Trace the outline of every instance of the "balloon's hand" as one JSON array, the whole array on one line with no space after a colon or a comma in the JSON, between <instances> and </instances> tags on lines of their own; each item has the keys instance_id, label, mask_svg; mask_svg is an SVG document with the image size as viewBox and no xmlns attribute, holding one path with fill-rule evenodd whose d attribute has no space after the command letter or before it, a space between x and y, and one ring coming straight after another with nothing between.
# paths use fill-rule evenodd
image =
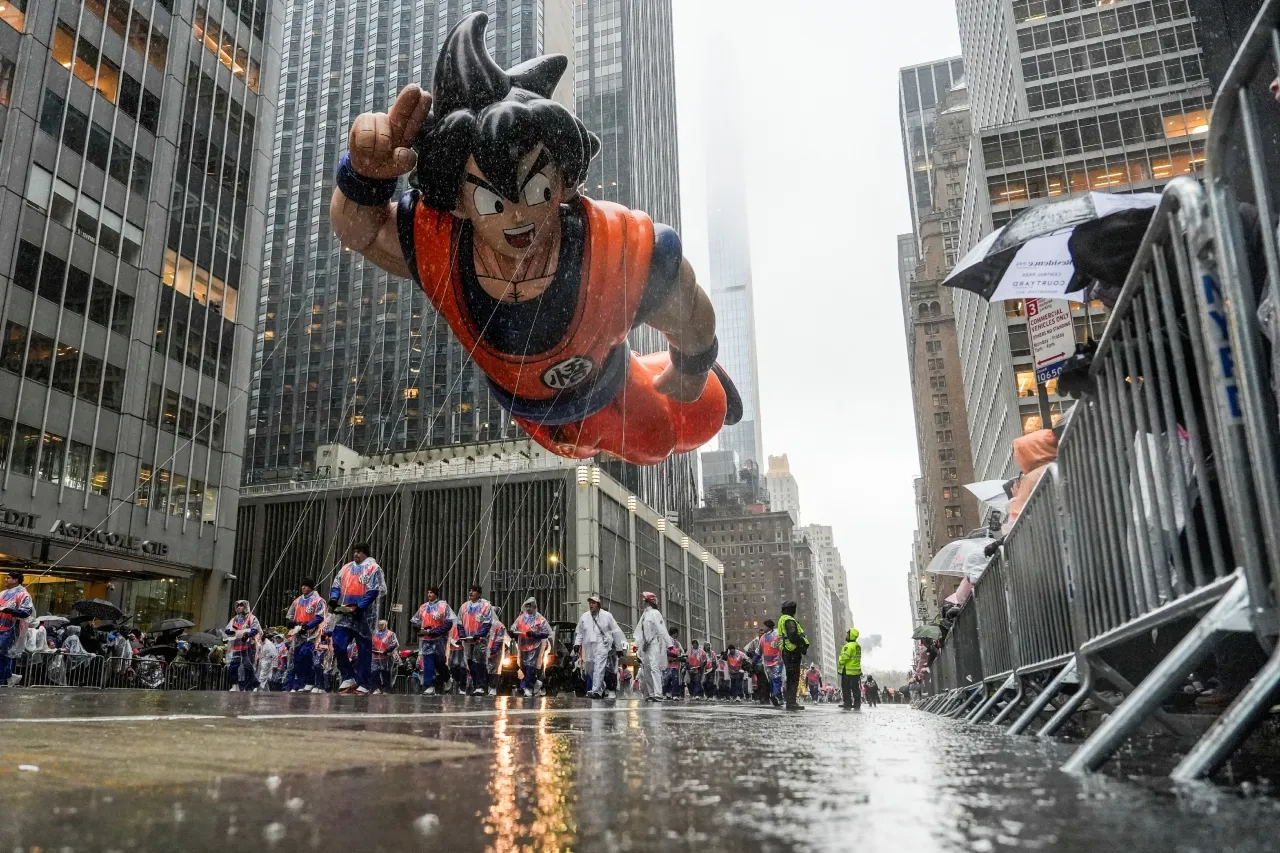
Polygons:
<instances>
[{"instance_id":1,"label":"balloon's hand","mask_svg":"<svg viewBox=\"0 0 1280 853\"><path fill-rule=\"evenodd\" d=\"M678 402L689 403L698 400L707 382L707 374L696 376L691 376L676 369L674 365L668 365L664 370L654 381L654 387L660 393Z\"/></svg>"},{"instance_id":2,"label":"balloon's hand","mask_svg":"<svg viewBox=\"0 0 1280 853\"><path fill-rule=\"evenodd\" d=\"M349 152L352 166L360 175L377 179L396 178L413 169L417 158L411 147L430 109L432 97L413 83L403 89L388 113L364 113L357 117L352 126L349 139Z\"/></svg>"}]
</instances>

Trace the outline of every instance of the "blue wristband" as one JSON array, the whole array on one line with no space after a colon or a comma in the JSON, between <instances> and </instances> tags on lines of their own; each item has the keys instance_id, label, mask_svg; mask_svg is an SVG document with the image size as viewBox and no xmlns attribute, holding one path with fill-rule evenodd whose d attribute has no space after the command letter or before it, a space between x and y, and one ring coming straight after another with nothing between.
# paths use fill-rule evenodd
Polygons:
<instances>
[{"instance_id":1,"label":"blue wristband","mask_svg":"<svg viewBox=\"0 0 1280 853\"><path fill-rule=\"evenodd\" d=\"M335 177L337 187L351 201L360 206L384 206L395 196L398 182L395 178L381 179L369 178L358 173L350 163L349 152L341 158Z\"/></svg>"}]
</instances>

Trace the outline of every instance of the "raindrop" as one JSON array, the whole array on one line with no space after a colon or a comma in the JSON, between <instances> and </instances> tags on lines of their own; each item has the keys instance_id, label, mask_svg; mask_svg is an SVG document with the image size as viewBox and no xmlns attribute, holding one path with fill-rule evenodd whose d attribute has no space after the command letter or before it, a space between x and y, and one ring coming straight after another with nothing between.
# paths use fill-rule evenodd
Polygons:
<instances>
[{"instance_id":1,"label":"raindrop","mask_svg":"<svg viewBox=\"0 0 1280 853\"><path fill-rule=\"evenodd\" d=\"M40 768L36 765L28 764L20 764L17 769L21 772L39 772Z\"/></svg>"},{"instance_id":2,"label":"raindrop","mask_svg":"<svg viewBox=\"0 0 1280 853\"><path fill-rule=\"evenodd\" d=\"M286 808L292 811L299 811L304 807L305 803L303 799L298 797L288 799L285 804Z\"/></svg>"},{"instance_id":3,"label":"raindrop","mask_svg":"<svg viewBox=\"0 0 1280 853\"><path fill-rule=\"evenodd\" d=\"M279 776L273 776L266 777L265 783L268 790L273 793L281 786L281 780Z\"/></svg>"},{"instance_id":4,"label":"raindrop","mask_svg":"<svg viewBox=\"0 0 1280 853\"><path fill-rule=\"evenodd\" d=\"M286 827L281 822L272 822L265 827L263 831L263 838L270 844L274 844L284 839L287 832Z\"/></svg>"},{"instance_id":5,"label":"raindrop","mask_svg":"<svg viewBox=\"0 0 1280 853\"><path fill-rule=\"evenodd\" d=\"M426 836L431 835L438 830L440 823L438 816L434 814L429 813L423 815L416 819L413 823L415 830L421 835Z\"/></svg>"}]
</instances>

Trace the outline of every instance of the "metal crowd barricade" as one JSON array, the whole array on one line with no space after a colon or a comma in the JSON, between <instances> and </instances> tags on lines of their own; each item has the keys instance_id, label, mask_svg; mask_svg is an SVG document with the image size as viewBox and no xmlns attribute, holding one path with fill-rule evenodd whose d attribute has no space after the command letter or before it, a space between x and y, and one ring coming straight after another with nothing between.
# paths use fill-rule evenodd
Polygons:
<instances>
[{"instance_id":1,"label":"metal crowd barricade","mask_svg":"<svg viewBox=\"0 0 1280 853\"><path fill-rule=\"evenodd\" d=\"M196 662L184 662L179 660L168 666L168 690L204 690L227 691L230 686L227 676L226 666L221 664Z\"/></svg>"},{"instance_id":2,"label":"metal crowd barricade","mask_svg":"<svg viewBox=\"0 0 1280 853\"><path fill-rule=\"evenodd\" d=\"M1000 555L996 555L987 566L973 592L971 606L976 608L981 638L980 651L983 671L987 680L1006 676L1014 671L1015 665L1015 650L1008 613L1007 576L1004 560Z\"/></svg>"},{"instance_id":3,"label":"metal crowd barricade","mask_svg":"<svg viewBox=\"0 0 1280 853\"><path fill-rule=\"evenodd\" d=\"M167 670L166 662L160 658L135 656L131 658L110 658L105 660L102 687L110 689L140 689L163 690L168 687Z\"/></svg>"},{"instance_id":4,"label":"metal crowd barricade","mask_svg":"<svg viewBox=\"0 0 1280 853\"><path fill-rule=\"evenodd\" d=\"M105 659L93 654L69 654L51 649L47 652L27 654L15 661L15 674L22 676L19 687L86 687L97 688L102 685L105 672Z\"/></svg>"}]
</instances>

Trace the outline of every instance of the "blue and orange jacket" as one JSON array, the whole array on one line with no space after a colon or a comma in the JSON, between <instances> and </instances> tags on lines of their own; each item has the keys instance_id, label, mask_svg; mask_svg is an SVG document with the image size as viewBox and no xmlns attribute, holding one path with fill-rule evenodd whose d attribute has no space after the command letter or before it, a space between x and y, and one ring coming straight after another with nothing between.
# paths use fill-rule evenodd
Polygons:
<instances>
[{"instance_id":1,"label":"blue and orange jacket","mask_svg":"<svg viewBox=\"0 0 1280 853\"><path fill-rule=\"evenodd\" d=\"M261 631L260 623L252 613L238 614L231 619L225 630L226 635L233 638L229 645L229 652L233 654L241 654L247 651L249 647ZM247 631L246 637L233 637L238 632L242 630Z\"/></svg>"},{"instance_id":2,"label":"blue and orange jacket","mask_svg":"<svg viewBox=\"0 0 1280 853\"><path fill-rule=\"evenodd\" d=\"M374 659L385 662L388 655L398 649L398 637L394 632L388 630L384 631L374 631L371 638L372 652Z\"/></svg>"},{"instance_id":3,"label":"blue and orange jacket","mask_svg":"<svg viewBox=\"0 0 1280 853\"><path fill-rule=\"evenodd\" d=\"M483 339L482 330L467 307L458 260L463 221L418 202L413 217L414 271L428 299L449 325L462 346L498 389L527 400L546 401L563 395L563 388L546 379L569 360L587 359L592 369L580 387L589 388L614 349L624 343L636 320L649 278L654 248L655 226L647 214L612 203L580 197L586 236L576 310L565 337L543 353L523 355L502 352Z\"/></svg>"},{"instance_id":4,"label":"blue and orange jacket","mask_svg":"<svg viewBox=\"0 0 1280 853\"><path fill-rule=\"evenodd\" d=\"M0 633L10 633L21 629L26 619L30 617L34 611L34 604L25 587L20 584L12 588L0 590L0 610L7 609L17 610L18 615L0 612Z\"/></svg>"},{"instance_id":5,"label":"blue and orange jacket","mask_svg":"<svg viewBox=\"0 0 1280 853\"><path fill-rule=\"evenodd\" d=\"M681 667L680 656L684 654L683 649L678 641L672 640L672 644L667 648L667 668L677 670Z\"/></svg>"},{"instance_id":6,"label":"blue and orange jacket","mask_svg":"<svg viewBox=\"0 0 1280 853\"><path fill-rule=\"evenodd\" d=\"M539 647L542 641L550 636L550 627L548 622L540 613L528 614L522 611L512 626L512 633L517 636L519 650L523 653L534 651Z\"/></svg>"},{"instance_id":7,"label":"blue and orange jacket","mask_svg":"<svg viewBox=\"0 0 1280 853\"><path fill-rule=\"evenodd\" d=\"M418 627L430 640L443 638L453 626L452 614L447 602L442 599L438 599L433 602L424 602L411 620L411 624Z\"/></svg>"},{"instance_id":8,"label":"blue and orange jacket","mask_svg":"<svg viewBox=\"0 0 1280 853\"><path fill-rule=\"evenodd\" d=\"M313 590L308 595L296 597L290 611L290 621L305 629L312 630L319 627L323 622L327 612L325 601L318 593Z\"/></svg>"},{"instance_id":9,"label":"blue and orange jacket","mask_svg":"<svg viewBox=\"0 0 1280 853\"><path fill-rule=\"evenodd\" d=\"M329 600L337 599L341 605L354 607L363 610L371 606L382 592L380 579L381 569L373 558L368 558L362 563L347 562L339 572L330 591Z\"/></svg>"},{"instance_id":10,"label":"blue and orange jacket","mask_svg":"<svg viewBox=\"0 0 1280 853\"><path fill-rule=\"evenodd\" d=\"M687 665L690 672L696 674L700 674L707 662L707 656L705 651L700 648L689 650L687 657Z\"/></svg>"},{"instance_id":11,"label":"blue and orange jacket","mask_svg":"<svg viewBox=\"0 0 1280 853\"><path fill-rule=\"evenodd\" d=\"M782 654L777 630L770 630L761 636L761 650L762 662L765 667L781 666L782 662Z\"/></svg>"},{"instance_id":12,"label":"blue and orange jacket","mask_svg":"<svg viewBox=\"0 0 1280 853\"><path fill-rule=\"evenodd\" d=\"M474 638L485 637L490 631L493 619L492 607L486 599L479 599L475 601L467 601L461 607L458 614L461 625L460 633L463 637Z\"/></svg>"},{"instance_id":13,"label":"blue and orange jacket","mask_svg":"<svg viewBox=\"0 0 1280 853\"><path fill-rule=\"evenodd\" d=\"M731 675L740 674L746 661L746 657L744 653L737 649L727 654L725 658L728 670Z\"/></svg>"}]
</instances>

